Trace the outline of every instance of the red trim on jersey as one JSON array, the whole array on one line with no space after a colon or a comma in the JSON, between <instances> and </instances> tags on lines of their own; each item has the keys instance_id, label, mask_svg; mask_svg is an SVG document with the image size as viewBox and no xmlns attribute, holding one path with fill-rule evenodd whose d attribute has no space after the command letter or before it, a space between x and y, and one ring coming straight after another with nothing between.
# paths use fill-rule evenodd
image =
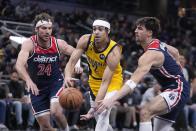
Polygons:
<instances>
[{"instance_id":1,"label":"red trim on jersey","mask_svg":"<svg viewBox=\"0 0 196 131\"><path fill-rule=\"evenodd\" d=\"M160 46L160 41L157 39L154 40L148 45L146 50L151 49L158 49Z\"/></svg>"},{"instance_id":2,"label":"red trim on jersey","mask_svg":"<svg viewBox=\"0 0 196 131\"><path fill-rule=\"evenodd\" d=\"M35 53L42 54L54 53L58 52L57 45L56 46L56 41L55 37L51 36L50 39L50 44L51 44L49 48L45 49L40 46L39 45L37 40L37 36L35 35L31 37L33 41L35 44Z\"/></svg>"},{"instance_id":3,"label":"red trim on jersey","mask_svg":"<svg viewBox=\"0 0 196 131\"><path fill-rule=\"evenodd\" d=\"M64 89L64 87L61 87L58 91L55 96L60 96L61 93Z\"/></svg>"}]
</instances>

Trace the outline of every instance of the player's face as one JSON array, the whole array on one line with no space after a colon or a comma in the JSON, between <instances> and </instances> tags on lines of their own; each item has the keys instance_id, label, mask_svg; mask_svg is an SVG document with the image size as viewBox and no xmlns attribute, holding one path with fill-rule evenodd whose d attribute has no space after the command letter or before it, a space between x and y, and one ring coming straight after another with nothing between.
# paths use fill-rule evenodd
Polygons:
<instances>
[{"instance_id":1,"label":"player's face","mask_svg":"<svg viewBox=\"0 0 196 131\"><path fill-rule=\"evenodd\" d=\"M137 43L140 44L145 42L149 36L149 31L142 25L137 25L136 29L135 30L135 38Z\"/></svg>"},{"instance_id":2,"label":"player's face","mask_svg":"<svg viewBox=\"0 0 196 131\"><path fill-rule=\"evenodd\" d=\"M46 42L50 40L50 37L52 33L52 26L47 26L43 25L39 27L38 26L37 31L38 37L42 40Z\"/></svg>"},{"instance_id":3,"label":"player's face","mask_svg":"<svg viewBox=\"0 0 196 131\"><path fill-rule=\"evenodd\" d=\"M93 26L93 33L95 37L95 43L99 43L105 41L105 40L108 36L108 34L105 28L106 27L100 26Z\"/></svg>"}]
</instances>

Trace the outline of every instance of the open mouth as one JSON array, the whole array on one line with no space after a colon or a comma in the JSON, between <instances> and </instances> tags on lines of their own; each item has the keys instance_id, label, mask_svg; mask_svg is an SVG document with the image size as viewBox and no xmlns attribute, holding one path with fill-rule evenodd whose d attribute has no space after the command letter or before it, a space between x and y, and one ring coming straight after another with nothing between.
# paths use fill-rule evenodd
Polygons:
<instances>
[{"instance_id":1,"label":"open mouth","mask_svg":"<svg viewBox=\"0 0 196 131\"><path fill-rule=\"evenodd\" d=\"M95 37L95 40L98 40L102 37Z\"/></svg>"}]
</instances>

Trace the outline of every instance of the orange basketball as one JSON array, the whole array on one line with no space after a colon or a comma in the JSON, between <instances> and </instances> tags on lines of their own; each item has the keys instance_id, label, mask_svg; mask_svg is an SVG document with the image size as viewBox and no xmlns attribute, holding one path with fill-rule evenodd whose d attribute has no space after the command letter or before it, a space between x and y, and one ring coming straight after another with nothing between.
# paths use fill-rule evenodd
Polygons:
<instances>
[{"instance_id":1,"label":"orange basketball","mask_svg":"<svg viewBox=\"0 0 196 131\"><path fill-rule=\"evenodd\" d=\"M72 110L79 109L81 106L83 101L83 97L81 92L77 89L72 87L68 88L65 88L60 94L59 98L59 102L62 107L67 110Z\"/></svg>"}]
</instances>

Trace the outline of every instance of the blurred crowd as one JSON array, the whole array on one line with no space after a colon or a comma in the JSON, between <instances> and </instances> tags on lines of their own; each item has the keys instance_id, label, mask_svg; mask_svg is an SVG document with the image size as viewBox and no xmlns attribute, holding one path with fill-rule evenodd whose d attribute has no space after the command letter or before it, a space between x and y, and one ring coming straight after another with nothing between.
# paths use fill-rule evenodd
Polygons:
<instances>
[{"instance_id":1,"label":"blurred crowd","mask_svg":"<svg viewBox=\"0 0 196 131\"><path fill-rule=\"evenodd\" d=\"M42 9L35 1L32 5L23 0L16 5L13 5L10 0L0 0L0 20L5 20L29 23L33 21L35 15L41 12L47 12L53 16L55 22L53 35L57 37L65 40L70 44L75 47L79 37L85 33L91 33L91 25L94 19L101 17L107 18L111 25L111 38L123 46L123 53L121 63L124 69L133 72L137 65L137 59L143 52L142 48L135 43L134 36L134 20L129 18L127 15L117 14L99 14L95 12L79 11L72 12L72 13L53 11L49 9ZM19 79L18 73L14 70L14 66L21 45L13 45L9 38L12 33L0 30L0 115L0 129L3 128L16 129L37 128L36 122L31 110L31 106L29 96L25 89L25 83ZM179 49L180 55L180 59L184 75L191 85L191 93L190 100L180 114L176 124L173 127L178 130L185 129L196 129L196 76L195 78L196 70L196 37L196 24L187 17L181 17L170 15L166 18L159 16L162 29L159 38L166 43ZM110 121L113 128L121 130L125 128L130 129L138 129L139 115L140 108L152 98L160 93L161 87L149 73L138 86L133 94L128 96L117 102L115 107L112 109ZM79 77L81 81L75 84L82 92L84 96L84 103L80 111L66 111L65 114L68 118L71 128L78 129L93 128L94 124L93 120L87 122L79 121L79 115L87 112L90 106L89 103L89 99L88 72L85 66L86 70ZM61 56L62 63L61 64L63 70L68 59L67 56ZM125 73L123 77L125 82L130 76Z\"/></svg>"}]
</instances>

